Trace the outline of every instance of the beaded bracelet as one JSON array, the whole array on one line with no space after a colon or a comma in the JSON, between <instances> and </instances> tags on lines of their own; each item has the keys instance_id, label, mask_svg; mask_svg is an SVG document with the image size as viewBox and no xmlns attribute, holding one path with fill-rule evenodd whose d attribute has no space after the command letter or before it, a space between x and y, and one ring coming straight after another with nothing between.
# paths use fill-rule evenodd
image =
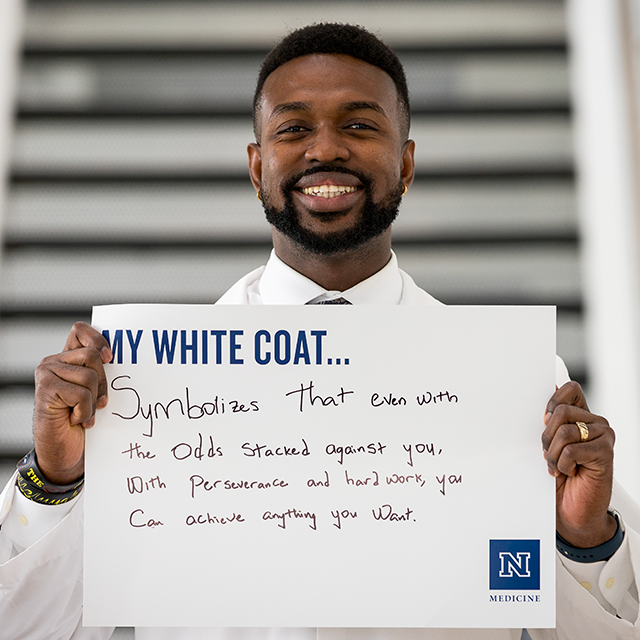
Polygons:
<instances>
[{"instance_id":1,"label":"beaded bracelet","mask_svg":"<svg viewBox=\"0 0 640 640\"><path fill-rule=\"evenodd\" d=\"M76 482L66 485L56 485L47 481L37 464L35 450L33 449L24 456L17 465L18 470L17 485L21 493L28 499L41 504L54 505L64 504L78 495L84 483L84 475Z\"/></svg>"}]
</instances>

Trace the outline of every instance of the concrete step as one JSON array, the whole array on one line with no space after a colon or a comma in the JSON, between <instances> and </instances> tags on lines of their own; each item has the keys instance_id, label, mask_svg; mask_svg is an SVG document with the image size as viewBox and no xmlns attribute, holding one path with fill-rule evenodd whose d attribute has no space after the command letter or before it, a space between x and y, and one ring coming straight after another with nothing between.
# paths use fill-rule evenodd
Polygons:
<instances>
[{"instance_id":1,"label":"concrete step","mask_svg":"<svg viewBox=\"0 0 640 640\"><path fill-rule=\"evenodd\" d=\"M564 7L559 1L514 2L507 0L448 0L415 2L402 0L389 4L357 0L347 3L334 0L318 3L275 1L266 5L256 1L224 2L170 1L157 3L123 0L100 2L93 0L59 0L54 3L38 0L29 3L25 34L26 46L51 49L170 48L268 49L288 31L301 25L328 20L361 24L379 34L391 46L413 47L426 45L547 44L565 43Z\"/></svg>"},{"instance_id":2,"label":"concrete step","mask_svg":"<svg viewBox=\"0 0 640 640\"><path fill-rule=\"evenodd\" d=\"M246 146L254 140L250 118L138 120L133 119L85 120L60 120L44 118L19 122L13 142L12 169L14 175L32 177L115 176L172 176L189 175L248 176ZM416 142L416 172L531 171L569 171L572 166L572 142L569 118L561 115L524 115L506 116L418 116L413 121L410 135Z\"/></svg>"},{"instance_id":3,"label":"concrete step","mask_svg":"<svg viewBox=\"0 0 640 640\"><path fill-rule=\"evenodd\" d=\"M6 250L4 267L0 275L0 293L5 311L41 311L88 310L92 304L138 302L212 303L240 277L265 262L269 254L268 248L248 248L221 247L212 249L158 248L78 248L59 250L48 248L21 248ZM401 266L426 290L450 303L477 303L580 304L579 250L565 242L530 245L397 247Z\"/></svg>"},{"instance_id":4,"label":"concrete step","mask_svg":"<svg viewBox=\"0 0 640 640\"><path fill-rule=\"evenodd\" d=\"M270 242L271 232L249 180L245 184L162 183L154 184L17 184L11 189L5 221L5 238L7 243L68 242L160 243L165 242ZM403 199L399 217L394 226L395 240L424 241L484 238L571 237L577 227L574 188L570 180L544 179L540 180L496 180L416 181Z\"/></svg>"},{"instance_id":5,"label":"concrete step","mask_svg":"<svg viewBox=\"0 0 640 640\"><path fill-rule=\"evenodd\" d=\"M58 56L50 54L26 57L22 67L18 99L21 112L27 114L40 111L117 113L225 112L250 113L256 76L262 60L262 55L206 55L177 56L169 54L145 56L132 54L125 56L94 55ZM562 52L470 53L401 53L411 93L413 111L435 109L470 109L567 108L569 100L566 55Z\"/></svg>"}]
</instances>

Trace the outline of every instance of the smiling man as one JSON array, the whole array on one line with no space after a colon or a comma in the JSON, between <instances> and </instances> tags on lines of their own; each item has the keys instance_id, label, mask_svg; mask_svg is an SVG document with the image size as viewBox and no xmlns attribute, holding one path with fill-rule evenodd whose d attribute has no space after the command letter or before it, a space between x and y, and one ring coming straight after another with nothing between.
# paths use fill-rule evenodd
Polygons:
<instances>
[{"instance_id":1,"label":"smiling man","mask_svg":"<svg viewBox=\"0 0 640 640\"><path fill-rule=\"evenodd\" d=\"M391 247L391 227L401 200L414 178L414 143L409 138L409 100L404 72L395 54L373 35L354 25L318 24L292 32L269 54L260 72L254 103L255 141L248 148L250 177L272 226L274 251L268 263L239 280L218 302L229 304L439 304L399 268ZM104 366L113 357L105 339L87 324L75 324L62 353L45 358L37 370L33 452L25 458L0 499L0 638L107 639L113 630L82 628L82 488L84 465L84 429L94 426L96 410L108 404ZM547 405L541 430L544 458L556 483L558 546L557 629L528 631L533 639L638 638L638 594L631 556L640 554L638 534L629 526L631 521L640 522L635 506L620 489L614 497L621 516L610 511L613 477L613 433L605 419L590 413L580 387L570 382L561 362L558 367L558 389ZM137 640L166 638L251 640L436 639L520 639L523 630L355 629L218 629L138 629Z\"/></svg>"},{"instance_id":2,"label":"smiling man","mask_svg":"<svg viewBox=\"0 0 640 640\"><path fill-rule=\"evenodd\" d=\"M263 66L256 95L254 125L257 142L249 145L249 166L252 181L262 198L267 218L273 227L274 249L281 260L327 289L345 290L382 269L390 258L390 227L397 214L401 199L414 178L414 142L408 139L409 115L406 82L397 60L388 65L397 82L383 69L348 55L311 54L292 59L271 70L278 61L277 55L270 56Z\"/></svg>"}]
</instances>

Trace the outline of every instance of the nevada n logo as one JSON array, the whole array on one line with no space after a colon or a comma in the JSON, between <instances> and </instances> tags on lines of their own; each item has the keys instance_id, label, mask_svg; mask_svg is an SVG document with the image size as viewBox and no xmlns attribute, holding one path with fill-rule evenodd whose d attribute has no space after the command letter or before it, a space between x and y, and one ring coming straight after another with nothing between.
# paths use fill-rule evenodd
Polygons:
<instances>
[{"instance_id":1,"label":"nevada n logo","mask_svg":"<svg viewBox=\"0 0 640 640\"><path fill-rule=\"evenodd\" d=\"M490 590L540 590L540 540L490 540Z\"/></svg>"}]
</instances>

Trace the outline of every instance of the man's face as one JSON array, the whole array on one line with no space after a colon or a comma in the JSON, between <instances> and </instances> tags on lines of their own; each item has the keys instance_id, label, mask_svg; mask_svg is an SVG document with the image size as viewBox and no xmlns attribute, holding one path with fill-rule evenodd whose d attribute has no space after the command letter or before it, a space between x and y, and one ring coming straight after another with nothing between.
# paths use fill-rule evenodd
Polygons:
<instances>
[{"instance_id":1,"label":"man's face","mask_svg":"<svg viewBox=\"0 0 640 640\"><path fill-rule=\"evenodd\" d=\"M260 133L259 144L249 145L249 163L253 185L260 190L267 218L277 231L297 245L313 253L330 254L351 249L384 232L396 217L404 184L408 187L413 178L413 142L404 140L401 131L401 115L395 84L382 69L345 55L311 55L292 60L274 71L264 83L258 126Z\"/></svg>"}]
</instances>

